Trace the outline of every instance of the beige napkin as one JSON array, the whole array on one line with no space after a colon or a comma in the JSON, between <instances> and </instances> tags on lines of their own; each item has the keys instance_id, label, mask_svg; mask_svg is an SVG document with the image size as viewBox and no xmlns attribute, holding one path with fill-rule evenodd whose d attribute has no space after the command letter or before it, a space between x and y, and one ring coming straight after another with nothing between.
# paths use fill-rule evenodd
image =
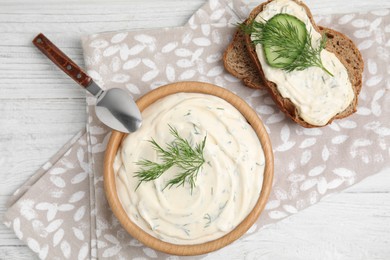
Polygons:
<instances>
[{"instance_id":1,"label":"beige napkin","mask_svg":"<svg viewBox=\"0 0 390 260\"><path fill-rule=\"evenodd\" d=\"M242 83L225 71L222 62L223 51L231 40L236 22L245 19L249 10L241 2L209 1L196 12L185 26L132 32L116 32L91 35L83 39L84 55L89 74L104 88L121 87L130 92L136 99L150 90L171 82L186 80L206 81L226 88L238 94L256 110L265 124L270 135L275 155L275 179L270 198L265 210L251 231L245 235L247 239L267 224L276 222L317 202L325 195L344 189L370 175L385 169L390 170L390 94L390 73L388 61L390 54L390 10L382 10L369 13L319 16L315 17L319 24L329 26L346 34L356 42L363 55L366 65L363 88L360 95L358 112L349 118L337 121L326 127L311 129L302 128L284 116L277 108L266 90L254 90L244 87ZM103 190L103 155L110 135L109 130L98 121L94 114L94 98L87 96L88 123L86 133L80 133L13 195L10 201L10 207L4 217L4 223L14 230L15 234L43 259L67 258L72 259L107 258L128 259L138 257L176 259L146 247L126 233L108 207Z\"/></svg>"}]
</instances>

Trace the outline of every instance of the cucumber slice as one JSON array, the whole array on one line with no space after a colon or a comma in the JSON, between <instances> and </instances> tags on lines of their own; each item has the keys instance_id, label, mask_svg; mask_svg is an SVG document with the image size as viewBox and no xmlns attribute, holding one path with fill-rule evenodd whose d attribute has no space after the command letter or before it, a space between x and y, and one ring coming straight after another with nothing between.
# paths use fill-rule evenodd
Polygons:
<instances>
[{"instance_id":1,"label":"cucumber slice","mask_svg":"<svg viewBox=\"0 0 390 260\"><path fill-rule=\"evenodd\" d=\"M267 63L272 67L283 68L291 64L302 52L305 46L307 39L307 34L308 34L305 23L294 16L287 14L277 14L267 21L263 30L263 38L270 38L263 43L263 49Z\"/></svg>"}]
</instances>

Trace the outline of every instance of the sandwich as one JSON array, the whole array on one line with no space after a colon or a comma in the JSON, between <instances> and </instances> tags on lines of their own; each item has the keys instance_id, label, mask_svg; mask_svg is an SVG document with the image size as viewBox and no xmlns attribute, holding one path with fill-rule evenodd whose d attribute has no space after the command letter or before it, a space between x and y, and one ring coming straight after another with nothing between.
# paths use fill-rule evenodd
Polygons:
<instances>
[{"instance_id":1,"label":"sandwich","mask_svg":"<svg viewBox=\"0 0 390 260\"><path fill-rule=\"evenodd\" d=\"M309 8L302 2L298 0L270 0L256 7L249 16L238 28L231 42L223 54L224 65L228 72L242 80L245 85L252 88L266 88L278 107L295 122L304 127L321 127L331 123L335 119L340 119L348 116L357 111L358 96L362 86L362 77L364 66L363 58L353 41L343 34L334 30L316 25Z\"/></svg>"}]
</instances>

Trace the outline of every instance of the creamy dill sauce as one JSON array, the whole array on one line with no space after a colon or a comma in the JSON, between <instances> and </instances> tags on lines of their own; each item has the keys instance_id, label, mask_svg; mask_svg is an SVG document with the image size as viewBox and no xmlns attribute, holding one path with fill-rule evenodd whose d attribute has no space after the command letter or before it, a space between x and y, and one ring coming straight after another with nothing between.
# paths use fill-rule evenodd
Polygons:
<instances>
[{"instance_id":1,"label":"creamy dill sauce","mask_svg":"<svg viewBox=\"0 0 390 260\"><path fill-rule=\"evenodd\" d=\"M176 244L196 244L206 242L221 237L236 227L248 214L253 208L259 197L262 185L265 161L263 151L259 140L254 131L240 112L227 102L215 96L196 93L178 93L161 99L144 110L142 114L143 123L141 128L124 139L114 161L114 170L116 174L116 183L118 195L124 208L131 220L148 233L164 241ZM196 186L192 192L188 183L182 186L163 189L168 181L179 172L174 167L166 172L159 178L153 181L143 183L135 190L139 180L133 175L139 168L135 162L144 159L160 162L149 141L152 137L163 147L168 143L172 142L173 138L169 131L168 124L177 129L180 135L193 143L200 143L207 134L207 138L204 153L205 162L197 177Z\"/></svg>"},{"instance_id":2,"label":"creamy dill sauce","mask_svg":"<svg viewBox=\"0 0 390 260\"><path fill-rule=\"evenodd\" d=\"M310 67L302 71L295 70L291 72L286 72L281 69L270 67L266 61L261 43L256 45L256 52L263 69L266 78L276 84L279 92L285 98L289 98L297 108L300 117L310 124L319 126L326 125L330 119L347 108L354 98L354 94L351 83L349 79L347 69L334 54L326 50L322 50L321 55L322 62L325 68L329 70L335 77L330 76L320 68L316 67ZM277 0L268 3L255 19L256 21L261 22L268 20L277 14L284 13L292 15L296 17L306 24L307 31L312 34L312 46L315 47L319 46L321 35L313 27L303 7L290 0Z\"/></svg>"}]
</instances>

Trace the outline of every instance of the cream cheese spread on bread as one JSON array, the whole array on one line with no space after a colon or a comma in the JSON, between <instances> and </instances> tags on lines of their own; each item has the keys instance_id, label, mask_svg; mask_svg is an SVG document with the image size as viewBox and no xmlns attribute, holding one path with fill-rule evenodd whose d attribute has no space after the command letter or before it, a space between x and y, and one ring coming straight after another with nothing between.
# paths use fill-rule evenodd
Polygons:
<instances>
[{"instance_id":1,"label":"cream cheese spread on bread","mask_svg":"<svg viewBox=\"0 0 390 260\"><path fill-rule=\"evenodd\" d=\"M128 135L123 141L114 161L114 167L118 196L125 210L132 221L149 234L164 241L176 244L198 244L216 239L228 233L241 223L254 207L259 197L262 187L265 164L265 156L258 137L243 115L234 107L224 100L215 96L196 93L178 93L162 98L145 109L142 113L143 123L140 129ZM173 167L153 181L144 182L137 188L139 181L134 175L138 171L140 166L135 163L141 159L148 159L154 161L160 160L148 141L152 138L158 143L164 146L172 141L172 136L169 132L168 124L177 129L182 137L194 143L200 143L207 134L204 150L204 156L205 162L196 178L196 185L192 191L189 184L182 185L164 189L168 180L178 175L180 169Z\"/></svg>"},{"instance_id":2,"label":"cream cheese spread on bread","mask_svg":"<svg viewBox=\"0 0 390 260\"><path fill-rule=\"evenodd\" d=\"M354 98L354 91L346 68L337 57L336 55L324 49L321 52L321 59L323 64L334 76L329 75L325 71L318 67L310 67L300 71L296 70L288 72L278 68L271 67L267 62L264 53L263 48L261 44L256 44L256 52L265 76L267 80L275 83L279 92L284 98L288 98L296 106L299 116L308 123L318 126L326 125L334 116L343 111L350 105ZM255 20L259 22L263 22L270 19L277 14L285 13L296 17L305 23L307 31L312 35L312 45L315 49L320 44L321 36L314 28L308 16L304 7L290 0L275 0L265 5L263 11L259 13Z\"/></svg>"}]
</instances>

